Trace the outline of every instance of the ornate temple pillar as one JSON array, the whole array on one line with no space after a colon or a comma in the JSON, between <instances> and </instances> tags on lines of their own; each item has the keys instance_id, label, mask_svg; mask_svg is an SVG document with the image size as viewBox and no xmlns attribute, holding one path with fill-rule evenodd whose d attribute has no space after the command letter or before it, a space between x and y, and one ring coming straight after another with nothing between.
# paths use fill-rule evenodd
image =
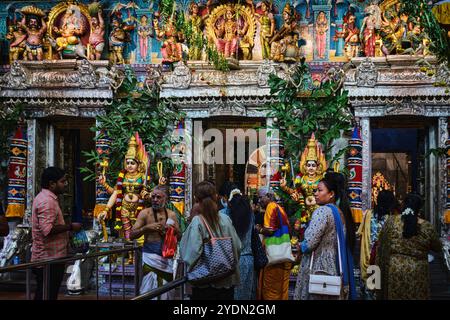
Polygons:
<instances>
[{"instance_id":1,"label":"ornate temple pillar","mask_svg":"<svg viewBox=\"0 0 450 320\"><path fill-rule=\"evenodd\" d=\"M273 125L273 118L267 118L266 123L267 130L266 133L266 146L265 150L266 156L266 187L270 187L271 167L271 159L270 154L271 146L270 148L271 135L271 131L270 129Z\"/></svg>"},{"instance_id":2,"label":"ornate temple pillar","mask_svg":"<svg viewBox=\"0 0 450 320\"><path fill-rule=\"evenodd\" d=\"M37 119L31 119L27 121L27 138L28 142L27 159L27 182L26 186L27 190L26 203L26 207L23 224L26 225L31 224L31 214L32 204L34 199L36 183L36 141Z\"/></svg>"},{"instance_id":3,"label":"ornate temple pillar","mask_svg":"<svg viewBox=\"0 0 450 320\"><path fill-rule=\"evenodd\" d=\"M54 127L50 122L48 125L47 123L46 133L47 137L46 156L46 167L54 166L55 164L55 136Z\"/></svg>"},{"instance_id":4,"label":"ornate temple pillar","mask_svg":"<svg viewBox=\"0 0 450 320\"><path fill-rule=\"evenodd\" d=\"M361 196L362 200L362 209L363 211L371 208L372 169L371 158L371 146L372 142L371 140L370 117L365 117L360 120L361 134L361 138L363 142L362 153L362 192Z\"/></svg>"},{"instance_id":5,"label":"ornate temple pillar","mask_svg":"<svg viewBox=\"0 0 450 320\"><path fill-rule=\"evenodd\" d=\"M337 38L335 56L338 57L344 56L344 48L345 44L343 36L338 36ZM343 20L341 19L339 19L335 21L336 25L336 34L343 33Z\"/></svg>"},{"instance_id":6,"label":"ornate temple pillar","mask_svg":"<svg viewBox=\"0 0 450 320\"><path fill-rule=\"evenodd\" d=\"M440 213L438 210L438 194L439 186L438 173L439 169L437 168L438 164L438 159L434 154L430 154L429 156L425 158L426 177L425 196L425 212L430 215L425 217L436 227L438 226L437 220ZM437 130L436 126L430 126L428 130L428 136L426 140L426 151L437 148Z\"/></svg>"},{"instance_id":7,"label":"ornate temple pillar","mask_svg":"<svg viewBox=\"0 0 450 320\"><path fill-rule=\"evenodd\" d=\"M447 201L447 159L445 156L441 156L438 160L438 216L440 220L446 213ZM446 143L449 138L448 127L448 117L438 117L438 147L446 149Z\"/></svg>"}]
</instances>

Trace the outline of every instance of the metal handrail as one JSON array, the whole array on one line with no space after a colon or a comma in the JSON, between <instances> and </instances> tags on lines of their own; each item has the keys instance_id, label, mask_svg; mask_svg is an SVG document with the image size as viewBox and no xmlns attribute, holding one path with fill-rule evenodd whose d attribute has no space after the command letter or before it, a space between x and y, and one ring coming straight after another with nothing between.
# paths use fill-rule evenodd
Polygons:
<instances>
[{"instance_id":1,"label":"metal handrail","mask_svg":"<svg viewBox=\"0 0 450 320\"><path fill-rule=\"evenodd\" d=\"M150 291L146 293L133 298L130 300L150 300L165 293L185 284L188 280L186 276L185 276L181 278L170 282L162 286Z\"/></svg>"},{"instance_id":2,"label":"metal handrail","mask_svg":"<svg viewBox=\"0 0 450 320\"><path fill-rule=\"evenodd\" d=\"M97 284L96 288L97 292L96 296L98 300L98 257L109 256L116 254L133 251L135 258L138 257L137 253L140 249L140 247L132 246L133 247L109 250L86 254L69 256L55 259L48 259L16 265L0 268L0 273L3 273L20 270L27 270L27 298L30 299L29 286L29 269L37 267L43 267L43 296L44 300L48 300L49 291L50 265L55 264L59 264L92 258L96 258L96 273ZM138 273L136 267L140 260L135 259L135 295L139 294L137 286L139 282L137 278ZM122 267L122 279L124 282L125 269L126 268ZM125 299L124 283L122 284L123 294L123 298ZM109 275L111 276L111 262L110 260ZM110 279L110 297L111 295L111 277ZM122 256L122 265L124 265L124 259Z\"/></svg>"},{"instance_id":3,"label":"metal handrail","mask_svg":"<svg viewBox=\"0 0 450 320\"><path fill-rule=\"evenodd\" d=\"M13 271L20 270L57 263L70 262L82 259L92 258L109 255L117 253L122 253L126 252L139 250L140 249L135 247L131 247L127 249L116 249L105 251L101 251L97 253L92 253L80 255L70 256L65 257L61 258L51 259L47 259L34 262L26 263L0 268L0 273L9 272Z\"/></svg>"}]
</instances>

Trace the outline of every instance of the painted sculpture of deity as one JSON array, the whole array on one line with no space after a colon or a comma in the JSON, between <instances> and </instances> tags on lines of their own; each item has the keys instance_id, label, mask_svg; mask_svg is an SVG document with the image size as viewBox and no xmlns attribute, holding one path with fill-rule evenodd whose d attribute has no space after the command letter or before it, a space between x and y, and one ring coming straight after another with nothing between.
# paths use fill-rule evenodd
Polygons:
<instances>
[{"instance_id":1,"label":"painted sculpture of deity","mask_svg":"<svg viewBox=\"0 0 450 320\"><path fill-rule=\"evenodd\" d=\"M245 35L247 31L248 26L243 19L243 25L241 25L241 21L234 15L236 15L231 5L228 5L223 19L219 20L217 25L215 25L216 43L217 50L225 56L225 58L233 58L237 59L237 53L239 41L240 37Z\"/></svg>"},{"instance_id":2,"label":"painted sculpture of deity","mask_svg":"<svg viewBox=\"0 0 450 320\"><path fill-rule=\"evenodd\" d=\"M105 26L101 8L100 7L96 15L91 16L90 25L91 32L89 38L89 44L90 48L89 57L90 60L100 60L105 44L105 38L104 40L105 32Z\"/></svg>"},{"instance_id":3,"label":"painted sculpture of deity","mask_svg":"<svg viewBox=\"0 0 450 320\"><path fill-rule=\"evenodd\" d=\"M181 44L179 40L180 35L177 31L175 23L175 17L169 17L161 28L158 19L158 17L155 13L155 18L153 19L153 23L155 34L158 40L164 40L161 48L161 52L163 57L163 62L170 63L181 61L183 52Z\"/></svg>"},{"instance_id":4,"label":"painted sculpture of deity","mask_svg":"<svg viewBox=\"0 0 450 320\"><path fill-rule=\"evenodd\" d=\"M119 17L115 16L112 19L112 27L109 35L110 57L110 61L114 64L124 64L125 62L124 57L124 53L127 43L131 41L129 32L128 27L124 25Z\"/></svg>"},{"instance_id":5,"label":"painted sculpture of deity","mask_svg":"<svg viewBox=\"0 0 450 320\"><path fill-rule=\"evenodd\" d=\"M21 13L24 15L22 20L19 26L27 33L25 54L30 61L35 60L42 61L44 57L43 43L43 39L45 34L47 30L47 25L44 20L45 14L42 10L33 6L27 6L21 9Z\"/></svg>"},{"instance_id":6,"label":"painted sculpture of deity","mask_svg":"<svg viewBox=\"0 0 450 320\"><path fill-rule=\"evenodd\" d=\"M85 48L82 42L80 37L84 35L88 30L88 26L82 16L82 14L79 6L71 4L68 5L64 14L60 21L60 27L53 25L52 31L57 35L56 40L56 49L61 55L63 58L63 51L74 51L77 55L85 58Z\"/></svg>"},{"instance_id":7,"label":"painted sculpture of deity","mask_svg":"<svg viewBox=\"0 0 450 320\"><path fill-rule=\"evenodd\" d=\"M10 64L17 60L21 60L22 59L27 60L27 58L24 54L26 46L26 41L27 35L21 27L14 25L10 25L8 28L8 32L6 35L6 39L10 42L9 47L9 54Z\"/></svg>"},{"instance_id":8,"label":"painted sculpture of deity","mask_svg":"<svg viewBox=\"0 0 450 320\"><path fill-rule=\"evenodd\" d=\"M270 5L268 1L263 1L260 6L260 13L256 12L255 15L260 25L260 40L262 55L262 59L269 59L271 50L270 46L270 42L275 32L275 20L273 15L270 11Z\"/></svg>"},{"instance_id":9,"label":"painted sculpture of deity","mask_svg":"<svg viewBox=\"0 0 450 320\"><path fill-rule=\"evenodd\" d=\"M374 57L376 50L376 30L380 28L381 20L381 13L380 9L377 4L373 4L365 8L364 12L365 12L366 16L363 20L361 27L360 34L360 38L364 53L365 57Z\"/></svg>"},{"instance_id":10,"label":"painted sculpture of deity","mask_svg":"<svg viewBox=\"0 0 450 320\"><path fill-rule=\"evenodd\" d=\"M325 59L326 52L327 46L327 32L329 28L328 24L328 20L326 15L324 11L320 11L317 16L317 18L315 24L315 41L317 53L317 57L320 59Z\"/></svg>"},{"instance_id":11,"label":"painted sculpture of deity","mask_svg":"<svg viewBox=\"0 0 450 320\"><path fill-rule=\"evenodd\" d=\"M299 204L301 212L297 216L298 219L295 225L295 230L299 231L309 221L313 212L318 206L315 201L314 193L327 168L327 165L325 157L313 133L301 155L300 164L300 173L295 177L294 184L294 189L288 187L285 179L280 180L280 187L291 196L291 198Z\"/></svg>"},{"instance_id":12,"label":"painted sculpture of deity","mask_svg":"<svg viewBox=\"0 0 450 320\"><path fill-rule=\"evenodd\" d=\"M353 13L349 12L344 18L344 34L345 50L346 56L350 59L354 57L357 57L359 52L360 42L359 36L360 32L356 24L356 17Z\"/></svg>"},{"instance_id":13,"label":"painted sculpture of deity","mask_svg":"<svg viewBox=\"0 0 450 320\"><path fill-rule=\"evenodd\" d=\"M147 15L142 15L140 19L140 21L137 33L138 33L139 43L139 50L141 58L144 62L147 62L149 45L149 40L152 35L152 28L148 21L148 19Z\"/></svg>"},{"instance_id":14,"label":"painted sculpture of deity","mask_svg":"<svg viewBox=\"0 0 450 320\"><path fill-rule=\"evenodd\" d=\"M188 20L191 27L192 31L191 39L188 39L189 45L189 60L201 60L202 52L202 41L198 41L199 37L203 37L203 33L204 19L207 17L200 14L199 5L195 2L191 2L189 6L189 15Z\"/></svg>"},{"instance_id":15,"label":"painted sculpture of deity","mask_svg":"<svg viewBox=\"0 0 450 320\"><path fill-rule=\"evenodd\" d=\"M149 194L146 188L146 175L148 163L145 159L142 142L137 134L129 140L128 150L125 156L124 169L120 173L114 188L107 184L105 176L101 175L98 182L103 185L107 191L111 195L105 210L99 213L98 218L101 221L111 218L111 210L115 205L116 224L115 229L120 231L126 241L130 241L130 235L132 226L135 222L139 213L144 208L144 201Z\"/></svg>"},{"instance_id":16,"label":"painted sculpture of deity","mask_svg":"<svg viewBox=\"0 0 450 320\"><path fill-rule=\"evenodd\" d=\"M292 11L290 4L288 3L285 7L282 14L283 20L283 24L270 41L271 45L271 59L277 62L281 62L288 61L295 62L300 60L301 54L300 48L298 44L300 37L300 29L296 21L295 16Z\"/></svg>"}]
</instances>

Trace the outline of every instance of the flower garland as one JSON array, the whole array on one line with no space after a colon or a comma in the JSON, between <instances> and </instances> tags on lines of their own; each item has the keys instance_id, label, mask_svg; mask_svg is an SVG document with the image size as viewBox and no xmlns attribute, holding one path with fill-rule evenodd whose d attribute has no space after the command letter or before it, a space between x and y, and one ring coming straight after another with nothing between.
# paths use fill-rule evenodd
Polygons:
<instances>
[{"instance_id":1,"label":"flower garland","mask_svg":"<svg viewBox=\"0 0 450 320\"><path fill-rule=\"evenodd\" d=\"M116 188L117 193L116 204L116 217L115 221L116 223L114 229L117 230L121 230L123 227L121 212L122 208L123 196L123 180L126 174L126 170L121 170L118 176ZM139 213L144 207L144 200L140 198L139 199L139 204L137 208L136 207L136 212ZM150 175L147 176L148 181L150 181Z\"/></svg>"},{"instance_id":2,"label":"flower garland","mask_svg":"<svg viewBox=\"0 0 450 320\"><path fill-rule=\"evenodd\" d=\"M406 208L401 214L402 216L413 215L414 215L414 211L410 208Z\"/></svg>"},{"instance_id":3,"label":"flower garland","mask_svg":"<svg viewBox=\"0 0 450 320\"><path fill-rule=\"evenodd\" d=\"M116 224L114 228L115 230L119 230L123 228L121 217L121 213L123 197L123 189L122 191L123 185L123 179L125 175L126 171L125 170L121 170L118 176L116 187L117 192L116 205Z\"/></svg>"}]
</instances>

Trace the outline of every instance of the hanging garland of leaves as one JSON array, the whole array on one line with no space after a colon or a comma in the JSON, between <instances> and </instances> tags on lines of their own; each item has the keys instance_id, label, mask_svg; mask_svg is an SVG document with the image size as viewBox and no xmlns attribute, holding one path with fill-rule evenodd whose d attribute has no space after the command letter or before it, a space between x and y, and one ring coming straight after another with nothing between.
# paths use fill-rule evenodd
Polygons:
<instances>
[{"instance_id":1,"label":"hanging garland of leaves","mask_svg":"<svg viewBox=\"0 0 450 320\"><path fill-rule=\"evenodd\" d=\"M163 162L164 176L169 176L172 171L172 163L169 157L172 145L170 138L174 125L183 118L184 114L177 112L158 100L158 93L149 91L140 87L134 72L130 66L125 66L125 78L112 103L107 109L105 115L97 117L98 125L90 129L95 132L105 131L111 141L111 155L108 170L108 181L111 185L115 184L118 174L123 168L123 158L127 151L129 140L137 131L144 143L151 159L151 166L150 171L153 182L157 184L158 180L156 164L159 159ZM95 150L88 152L83 152L90 164L99 164L100 160ZM81 172L85 174L84 180L92 180L96 179L96 173L90 168L81 168ZM99 134L96 139L104 138Z\"/></svg>"},{"instance_id":2,"label":"hanging garland of leaves","mask_svg":"<svg viewBox=\"0 0 450 320\"><path fill-rule=\"evenodd\" d=\"M276 119L275 128L280 129L280 137L283 141L286 149L285 157L297 165L302 152L311 134L315 133L316 139L321 142L328 160L332 161L340 157L346 150L342 150L332 159L330 158L334 140L340 137L342 130L346 131L351 129L353 116L348 109L348 94L338 83L331 79L323 83L317 88L313 88L309 67L303 58L295 68L294 72L290 74L289 79L283 79L275 75L270 75L269 84L271 94L277 96L278 102L270 105L268 116Z\"/></svg>"},{"instance_id":3,"label":"hanging garland of leaves","mask_svg":"<svg viewBox=\"0 0 450 320\"><path fill-rule=\"evenodd\" d=\"M216 70L223 71L229 71L230 69L227 61L223 54L219 53L215 47L209 43L206 37L203 33L194 33L192 29L192 25L188 19L185 19L185 15L182 13L178 13L176 23L177 30L180 30L184 35L187 42L189 48L198 48L205 51L207 59L211 62Z\"/></svg>"},{"instance_id":4,"label":"hanging garland of leaves","mask_svg":"<svg viewBox=\"0 0 450 320\"><path fill-rule=\"evenodd\" d=\"M284 79L272 74L269 78L270 94L276 96L278 101L268 106L268 117L274 118L273 129L279 129L279 135L284 144L284 156L292 170L287 171L286 182L291 188L295 188L296 184L294 180L298 170L301 154L313 132L317 140L322 144L324 152L330 166L346 152L348 148L342 148L332 157L333 142L341 136L342 132L349 131L352 127L353 116L348 108L348 93L342 89L342 81L329 76L318 88L313 86L309 67L303 58L293 69L289 70L287 75ZM288 212L292 226L298 218L308 219L302 214L306 208L291 198L289 194L280 188L276 188L276 192L282 200ZM305 228L298 232L300 237ZM302 224L308 222L303 220Z\"/></svg>"},{"instance_id":5,"label":"hanging garland of leaves","mask_svg":"<svg viewBox=\"0 0 450 320\"><path fill-rule=\"evenodd\" d=\"M450 59L450 44L445 30L441 28L435 16L432 11L428 0L416 0L412 1L408 0L402 0L403 11L411 17L420 17L419 21L420 25L428 36L431 41L430 46L430 50L437 58L440 63L445 62L449 63Z\"/></svg>"}]
</instances>

